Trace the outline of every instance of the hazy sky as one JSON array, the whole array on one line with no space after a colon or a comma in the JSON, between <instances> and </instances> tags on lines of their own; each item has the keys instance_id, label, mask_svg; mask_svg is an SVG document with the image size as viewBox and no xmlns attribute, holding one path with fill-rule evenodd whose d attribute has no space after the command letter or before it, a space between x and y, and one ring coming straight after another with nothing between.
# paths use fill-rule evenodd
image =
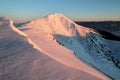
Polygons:
<instances>
[{"instance_id":1,"label":"hazy sky","mask_svg":"<svg viewBox=\"0 0 120 80\"><path fill-rule=\"evenodd\" d=\"M40 18L45 16L49 14L56 13L61 13L70 18L73 20L81 20L79 21L87 20L85 21L92 20L120 20L120 0L0 0L0 16L7 16L15 20L25 20L29 19Z\"/></svg>"}]
</instances>

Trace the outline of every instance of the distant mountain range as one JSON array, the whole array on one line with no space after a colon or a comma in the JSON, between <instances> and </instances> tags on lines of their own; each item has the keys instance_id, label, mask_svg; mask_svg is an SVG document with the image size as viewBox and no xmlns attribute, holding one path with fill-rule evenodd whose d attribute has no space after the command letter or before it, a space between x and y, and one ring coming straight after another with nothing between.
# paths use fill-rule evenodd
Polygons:
<instances>
[{"instance_id":1,"label":"distant mountain range","mask_svg":"<svg viewBox=\"0 0 120 80\"><path fill-rule=\"evenodd\" d=\"M97 21L95 22L75 22L80 25L81 25L92 28L99 30L106 31L111 33L115 35L120 37L120 21Z\"/></svg>"}]
</instances>

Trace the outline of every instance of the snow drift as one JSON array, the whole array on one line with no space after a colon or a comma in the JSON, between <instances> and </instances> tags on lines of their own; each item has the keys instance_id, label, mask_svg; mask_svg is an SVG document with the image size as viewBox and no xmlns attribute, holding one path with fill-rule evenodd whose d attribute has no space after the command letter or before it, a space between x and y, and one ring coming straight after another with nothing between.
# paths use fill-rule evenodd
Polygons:
<instances>
[{"instance_id":1,"label":"snow drift","mask_svg":"<svg viewBox=\"0 0 120 80\"><path fill-rule=\"evenodd\" d=\"M76 58L72 52L72 51L62 46L58 45L58 43L54 42L55 41L49 39L49 35L51 35L50 33L46 33L47 29L38 27L40 25L34 24L37 26L33 26L34 23L26 24L26 26L26 27L24 27L29 29L24 29L23 32L19 31L18 29L13 26L13 24L12 20L8 20L10 19L4 17L0 18L0 80L59 80L69 80L67 79L74 80L80 80L78 79L87 80L107 80L109 79L91 67L85 64L81 61ZM68 34L66 31L66 35L76 35L74 34ZM48 25L43 25L43 27L47 26ZM28 25L29 25L28 28L27 25Z\"/></svg>"}]
</instances>

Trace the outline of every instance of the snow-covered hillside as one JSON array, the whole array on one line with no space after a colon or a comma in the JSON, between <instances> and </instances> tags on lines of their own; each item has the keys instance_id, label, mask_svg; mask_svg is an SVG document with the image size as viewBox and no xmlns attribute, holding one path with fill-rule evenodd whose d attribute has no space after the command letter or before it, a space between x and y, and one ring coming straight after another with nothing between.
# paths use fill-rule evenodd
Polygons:
<instances>
[{"instance_id":1,"label":"snow-covered hillside","mask_svg":"<svg viewBox=\"0 0 120 80\"><path fill-rule=\"evenodd\" d=\"M40 47L46 54L50 56L54 59L60 62L75 68L77 69L81 69L80 68L79 64L76 64L76 60L75 56L73 59L73 55L74 55L81 60L89 64L106 75L107 76L108 76L112 79L116 79L116 80L120 79L120 64L119 62L120 60L118 56L119 56L120 46L115 44L120 44L120 42L116 41L112 41L104 39L99 33L94 30L90 28L83 27L76 24L72 21L66 17L61 14L52 14L44 18L33 20L31 21L19 28L21 30L26 34L28 35L30 39ZM64 55L66 54L67 56L65 57ZM72 61L71 59L72 56ZM74 54L71 54L72 53Z\"/></svg>"},{"instance_id":2,"label":"snow-covered hillside","mask_svg":"<svg viewBox=\"0 0 120 80\"><path fill-rule=\"evenodd\" d=\"M54 35L51 35L51 33L46 33L48 25L46 28L44 24L43 26L44 28L40 28L39 23L34 26L34 22L30 22L30 24L26 24L26 27L22 27L23 32L19 31L18 29L13 26L13 22L7 18L3 17L1 18L0 19L0 80L108 80L108 77L105 76L91 67L87 65L80 60L77 59L74 55L72 51L60 45L59 46L57 42L54 42L58 40L55 40Z\"/></svg>"}]
</instances>

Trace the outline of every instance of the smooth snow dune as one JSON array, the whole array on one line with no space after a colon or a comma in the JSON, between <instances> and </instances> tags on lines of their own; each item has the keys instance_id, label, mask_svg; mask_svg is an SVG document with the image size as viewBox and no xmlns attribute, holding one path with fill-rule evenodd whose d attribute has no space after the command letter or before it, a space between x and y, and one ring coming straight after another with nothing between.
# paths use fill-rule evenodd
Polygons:
<instances>
[{"instance_id":1,"label":"smooth snow dune","mask_svg":"<svg viewBox=\"0 0 120 80\"><path fill-rule=\"evenodd\" d=\"M77 69L70 67L66 65L64 65L58 62L52 58L48 56L43 53L40 52L39 49L37 51L36 47L38 48L33 42L30 38L29 38L23 33L15 28L12 24L11 20L3 20L1 21L0 22L0 80L105 80L109 79L105 77L100 75L101 76L97 76L89 73L81 69ZM71 56L71 60L68 54L68 59L67 56L66 54L63 54L63 56L55 57L58 58L64 59L65 58L61 58L65 56L66 60L69 61L69 58L71 62L72 58ZM93 71L91 67L90 69L89 66L84 65L84 66L81 65L83 64L82 62L80 67L85 67L87 70L89 69L89 71ZM57 51L52 51L54 52L49 54L58 54ZM48 46L46 46L46 43L44 43L47 49L51 47L50 45ZM75 63L78 64L79 62ZM67 49L62 49L65 50ZM97 73L99 74L98 71ZM49 49L48 51L50 51ZM65 63L64 61L63 63ZM41 40L40 41L41 43ZM32 45L33 44L35 45Z\"/></svg>"},{"instance_id":2,"label":"smooth snow dune","mask_svg":"<svg viewBox=\"0 0 120 80\"><path fill-rule=\"evenodd\" d=\"M20 26L20 31L21 30L26 34L27 34L30 39L39 47L42 52L59 62L72 68L76 69L81 70L88 73L100 78L103 80L108 80L108 78L96 70L82 62L81 60L78 60L74 54L74 51L72 51L58 44L56 39L55 39L53 35L61 35L65 36L74 37L78 35L84 36L91 32L95 33L94 30L80 26L79 26L61 14L51 14L53 15L49 15L49 16L44 18L31 21L30 22L26 24L21 27Z\"/></svg>"}]
</instances>

